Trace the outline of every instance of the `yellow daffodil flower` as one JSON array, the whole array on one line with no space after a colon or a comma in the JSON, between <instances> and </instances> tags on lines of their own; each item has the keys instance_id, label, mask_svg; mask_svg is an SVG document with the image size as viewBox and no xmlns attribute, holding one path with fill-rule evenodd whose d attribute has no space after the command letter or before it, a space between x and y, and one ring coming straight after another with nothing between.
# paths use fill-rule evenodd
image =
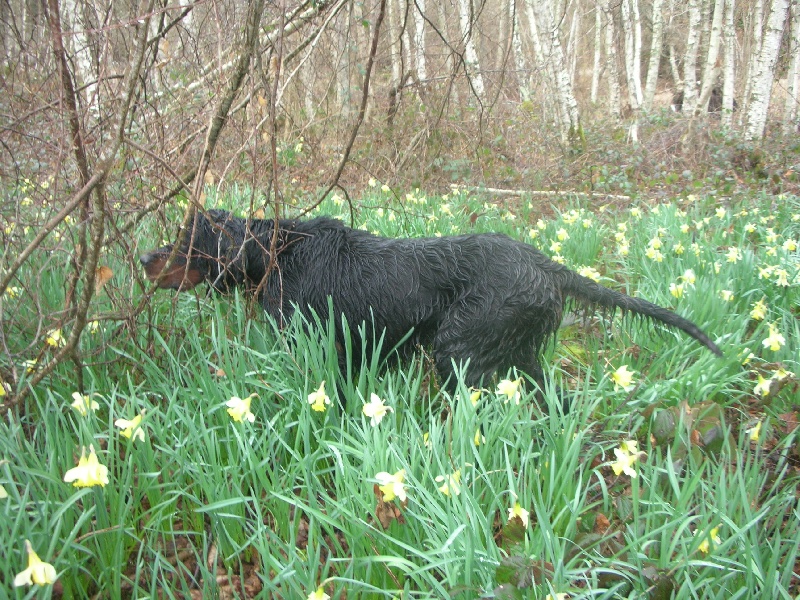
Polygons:
<instances>
[{"instance_id":1,"label":"yellow daffodil flower","mask_svg":"<svg viewBox=\"0 0 800 600\"><path fill-rule=\"evenodd\" d=\"M713 527L710 531L707 537L702 540L698 548L702 553L707 554L711 549L711 541L716 546L720 545L722 542L718 534L719 527ZM696 536L697 531L693 532Z\"/></svg>"},{"instance_id":2,"label":"yellow daffodil flower","mask_svg":"<svg viewBox=\"0 0 800 600\"><path fill-rule=\"evenodd\" d=\"M520 519L524 527L528 529L529 523L529 511L521 507L520 502L515 502L514 506L508 509L508 521L510 521L517 517Z\"/></svg>"},{"instance_id":3,"label":"yellow daffodil flower","mask_svg":"<svg viewBox=\"0 0 800 600\"><path fill-rule=\"evenodd\" d=\"M323 380L320 385L320 386L316 391L309 394L307 399L313 411L324 412L326 409L326 405L330 405L330 399L325 390L325 381Z\"/></svg>"},{"instance_id":4,"label":"yellow daffodil flower","mask_svg":"<svg viewBox=\"0 0 800 600\"><path fill-rule=\"evenodd\" d=\"M95 412L100 408L99 404L88 395L82 395L78 392L74 392L72 395L73 401L70 406L83 416L87 415L89 411Z\"/></svg>"},{"instance_id":5,"label":"yellow daffodil flower","mask_svg":"<svg viewBox=\"0 0 800 600\"><path fill-rule=\"evenodd\" d=\"M64 482L71 483L76 487L92 487L98 485L103 487L109 483L108 470L104 465L100 464L94 450L93 446L90 446L90 451L87 458L84 448L77 466L67 471L64 476Z\"/></svg>"},{"instance_id":6,"label":"yellow daffodil flower","mask_svg":"<svg viewBox=\"0 0 800 600\"><path fill-rule=\"evenodd\" d=\"M753 304L750 314L751 319L758 321L765 319L766 315L767 307L765 303L765 299L762 299Z\"/></svg>"},{"instance_id":7,"label":"yellow daffodil flower","mask_svg":"<svg viewBox=\"0 0 800 600\"><path fill-rule=\"evenodd\" d=\"M383 494L383 502L390 502L397 497L401 502L405 502L407 498L404 481L406 471L402 469L393 474L386 472L380 472L375 475L375 478L378 482L379 488Z\"/></svg>"},{"instance_id":8,"label":"yellow daffodil flower","mask_svg":"<svg viewBox=\"0 0 800 600\"><path fill-rule=\"evenodd\" d=\"M517 378L516 380L512 380L504 379L499 382L497 387L496 394L499 396L505 396L504 404L510 401L513 401L519 405L521 396L519 389L521 382L521 378Z\"/></svg>"},{"instance_id":9,"label":"yellow daffodil flower","mask_svg":"<svg viewBox=\"0 0 800 600\"><path fill-rule=\"evenodd\" d=\"M734 297L734 292L730 290L721 290L719 294L722 299L726 302L730 302L734 300L735 296Z\"/></svg>"},{"instance_id":10,"label":"yellow daffodil flower","mask_svg":"<svg viewBox=\"0 0 800 600\"><path fill-rule=\"evenodd\" d=\"M370 418L370 423L373 427L377 426L387 413L393 411L391 407L386 405L384 400L380 398L377 394L372 393L371 398L369 403L365 403L362 410L364 415Z\"/></svg>"},{"instance_id":11,"label":"yellow daffodil flower","mask_svg":"<svg viewBox=\"0 0 800 600\"><path fill-rule=\"evenodd\" d=\"M66 340L63 336L61 328L57 328L49 331L45 340L46 344L52 347L62 347L66 344Z\"/></svg>"},{"instance_id":12,"label":"yellow daffodil flower","mask_svg":"<svg viewBox=\"0 0 800 600\"><path fill-rule=\"evenodd\" d=\"M436 477L435 480L438 484L444 482L438 489L442 493L447 496L453 495L458 496L460 493L460 476L461 472L460 469L447 476L441 475Z\"/></svg>"},{"instance_id":13,"label":"yellow daffodil flower","mask_svg":"<svg viewBox=\"0 0 800 600\"><path fill-rule=\"evenodd\" d=\"M761 343L765 348L769 348L772 352L777 351L785 344L785 338L778 330L773 323L769 323L769 336Z\"/></svg>"},{"instance_id":14,"label":"yellow daffodil flower","mask_svg":"<svg viewBox=\"0 0 800 600\"><path fill-rule=\"evenodd\" d=\"M123 419L117 419L115 422L115 426L121 429L120 435L126 438L143 441L145 440L145 434L143 428L141 427L141 423L144 411L131 420Z\"/></svg>"},{"instance_id":15,"label":"yellow daffodil flower","mask_svg":"<svg viewBox=\"0 0 800 600\"><path fill-rule=\"evenodd\" d=\"M252 398L258 395L254 393L244 399L234 396L226 402L227 410L228 413L234 421L239 422L247 421L251 423L255 421L255 415L250 410L251 402Z\"/></svg>"},{"instance_id":16,"label":"yellow daffodil flower","mask_svg":"<svg viewBox=\"0 0 800 600\"><path fill-rule=\"evenodd\" d=\"M322 585L314 591L308 594L307 600L329 600L330 596L324 592Z\"/></svg>"},{"instance_id":17,"label":"yellow daffodil flower","mask_svg":"<svg viewBox=\"0 0 800 600\"><path fill-rule=\"evenodd\" d=\"M753 392L756 396L765 397L769 395L771 388L771 379L765 379L762 375L758 374L758 382L754 388Z\"/></svg>"},{"instance_id":18,"label":"yellow daffodil flower","mask_svg":"<svg viewBox=\"0 0 800 600\"><path fill-rule=\"evenodd\" d=\"M578 273L582 276L591 279L596 282L600 282L601 274L597 270L592 267L588 266L583 266L578 269Z\"/></svg>"},{"instance_id":19,"label":"yellow daffodil flower","mask_svg":"<svg viewBox=\"0 0 800 600\"><path fill-rule=\"evenodd\" d=\"M749 436L750 441L757 442L759 438L762 425L762 421L760 419L756 424L756 425L748 429L747 432Z\"/></svg>"},{"instance_id":20,"label":"yellow daffodil flower","mask_svg":"<svg viewBox=\"0 0 800 600\"><path fill-rule=\"evenodd\" d=\"M478 428L474 436L473 441L475 446L479 446L486 441L485 437L482 434L480 428Z\"/></svg>"},{"instance_id":21,"label":"yellow daffodil flower","mask_svg":"<svg viewBox=\"0 0 800 600\"><path fill-rule=\"evenodd\" d=\"M621 388L628 392L634 387L633 380L634 371L630 371L627 365L623 365L616 369L611 375L611 379L615 384L615 388Z\"/></svg>"},{"instance_id":22,"label":"yellow daffodil flower","mask_svg":"<svg viewBox=\"0 0 800 600\"><path fill-rule=\"evenodd\" d=\"M33 549L31 543L25 539L25 544L28 557L28 567L16 575L13 583L14 587L18 587L28 585L37 585L41 586L53 584L57 578L57 573L54 567L49 563L42 561Z\"/></svg>"}]
</instances>

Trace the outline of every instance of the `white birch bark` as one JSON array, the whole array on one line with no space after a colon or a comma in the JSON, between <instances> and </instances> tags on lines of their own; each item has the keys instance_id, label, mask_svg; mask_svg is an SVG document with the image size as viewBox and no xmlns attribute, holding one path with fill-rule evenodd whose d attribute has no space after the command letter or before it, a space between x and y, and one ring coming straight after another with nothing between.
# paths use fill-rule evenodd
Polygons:
<instances>
[{"instance_id":1,"label":"white birch bark","mask_svg":"<svg viewBox=\"0 0 800 600\"><path fill-rule=\"evenodd\" d=\"M658 79L658 74L660 66L661 52L663 41L663 35L664 23L662 7L663 0L653 0L652 31L651 45L645 87L643 95L643 108L648 111L652 106Z\"/></svg>"},{"instance_id":2,"label":"white birch bark","mask_svg":"<svg viewBox=\"0 0 800 600\"><path fill-rule=\"evenodd\" d=\"M542 34L541 38L545 59L549 64L555 80L558 102L562 116L560 126L562 142L569 143L582 135L578 106L573 93L563 49L560 42L558 29L555 25L550 6L548 0L529 0L537 28Z\"/></svg>"},{"instance_id":3,"label":"white birch bark","mask_svg":"<svg viewBox=\"0 0 800 600\"><path fill-rule=\"evenodd\" d=\"M724 28L725 58L723 70L723 92L722 105L721 124L723 128L730 128L732 124L734 98L735 70L735 57L736 33L734 27L734 20L735 0L727 0L725 9Z\"/></svg>"},{"instance_id":4,"label":"white birch bark","mask_svg":"<svg viewBox=\"0 0 800 600\"><path fill-rule=\"evenodd\" d=\"M707 111L708 103L712 91L717 82L720 73L719 52L722 35L722 28L725 0L714 0L714 8L709 35L708 52L703 73L702 82L699 99L695 111L695 115Z\"/></svg>"},{"instance_id":5,"label":"white birch bark","mask_svg":"<svg viewBox=\"0 0 800 600\"><path fill-rule=\"evenodd\" d=\"M602 43L603 39L602 34L603 12L601 7L599 1L595 1L595 20L593 66L590 97L592 104L596 104L598 96L601 73L601 63Z\"/></svg>"},{"instance_id":6,"label":"white birch bark","mask_svg":"<svg viewBox=\"0 0 800 600\"><path fill-rule=\"evenodd\" d=\"M789 0L773 0L767 24L767 28L761 46L761 50L756 60L751 87L751 98L747 113L747 118L745 130L745 139L750 140L762 139L764 133L771 95L774 73L789 5Z\"/></svg>"},{"instance_id":7,"label":"white birch bark","mask_svg":"<svg viewBox=\"0 0 800 600\"><path fill-rule=\"evenodd\" d=\"M462 38L465 45L465 58L467 74L475 94L481 103L485 104L485 88L481 72L479 60L472 32L473 23L472 18L471 0L459 0L458 5Z\"/></svg>"},{"instance_id":8,"label":"white birch bark","mask_svg":"<svg viewBox=\"0 0 800 600\"><path fill-rule=\"evenodd\" d=\"M415 0L414 6L410 7L412 12L415 26L414 42L416 62L416 70L419 81L424 83L427 79L426 50L425 42L424 29L425 21L423 16L425 9L425 0Z\"/></svg>"},{"instance_id":9,"label":"white birch bark","mask_svg":"<svg viewBox=\"0 0 800 600\"><path fill-rule=\"evenodd\" d=\"M790 65L787 77L787 92L784 110L784 133L788 134L797 131L798 124L798 103L800 103L800 0L793 0L790 7L792 24L790 46Z\"/></svg>"},{"instance_id":10,"label":"white birch bark","mask_svg":"<svg viewBox=\"0 0 800 600\"><path fill-rule=\"evenodd\" d=\"M615 42L615 35L614 16L611 7L610 0L603 0L603 9L606 19L606 33L605 37L606 47L606 69L608 81L609 105L610 114L618 120L621 116L621 93L617 68L617 58Z\"/></svg>"},{"instance_id":11,"label":"white birch bark","mask_svg":"<svg viewBox=\"0 0 800 600\"><path fill-rule=\"evenodd\" d=\"M397 90L403 76L402 69L402 57L400 45L400 28L398 12L399 12L398 0L388 0L389 26L389 45L391 68L391 89Z\"/></svg>"},{"instance_id":12,"label":"white birch bark","mask_svg":"<svg viewBox=\"0 0 800 600\"><path fill-rule=\"evenodd\" d=\"M518 85L519 94L522 101L530 101L530 91L525 74L527 70L522 44L522 40L519 28L520 24L515 0L508 0L508 8L510 16L510 22L512 29L512 50Z\"/></svg>"},{"instance_id":13,"label":"white birch bark","mask_svg":"<svg viewBox=\"0 0 800 600\"><path fill-rule=\"evenodd\" d=\"M752 34L748 48L746 48L747 64L747 70L745 80L745 88L743 96L742 110L739 122L744 123L745 116L749 110L751 92L751 88L755 66L756 58L759 54L761 49L763 30L763 13L764 9L763 0L755 0L750 12L752 21Z\"/></svg>"},{"instance_id":14,"label":"white birch bark","mask_svg":"<svg viewBox=\"0 0 800 600\"><path fill-rule=\"evenodd\" d=\"M569 40L567 47L567 55L569 63L569 76L571 85L575 86L575 76L577 64L577 53L578 44L581 33L581 11L579 6L573 12L573 17L570 28Z\"/></svg>"},{"instance_id":15,"label":"white birch bark","mask_svg":"<svg viewBox=\"0 0 800 600\"><path fill-rule=\"evenodd\" d=\"M96 82L98 76L93 67L92 54L90 48L90 41L86 33L87 28L83 12L84 6L80 0L63 0L63 10L62 15L71 30L70 35L65 36L67 45L72 52L73 63L75 66L76 88L83 88L81 95L85 102L88 109L94 114L99 114L99 99L97 95L98 89Z\"/></svg>"},{"instance_id":16,"label":"white birch bark","mask_svg":"<svg viewBox=\"0 0 800 600\"><path fill-rule=\"evenodd\" d=\"M682 110L685 114L689 115L693 114L697 101L697 59L702 15L701 14L700 0L688 0L689 19L686 46L684 57L683 86L683 97Z\"/></svg>"},{"instance_id":17,"label":"white birch bark","mask_svg":"<svg viewBox=\"0 0 800 600\"><path fill-rule=\"evenodd\" d=\"M640 73L640 46L637 50L635 29L636 27L633 6L636 0L622 0L621 4L622 20L624 40L626 76L629 100L632 110L636 111L641 103L642 95ZM634 12L638 16L638 9Z\"/></svg>"}]
</instances>

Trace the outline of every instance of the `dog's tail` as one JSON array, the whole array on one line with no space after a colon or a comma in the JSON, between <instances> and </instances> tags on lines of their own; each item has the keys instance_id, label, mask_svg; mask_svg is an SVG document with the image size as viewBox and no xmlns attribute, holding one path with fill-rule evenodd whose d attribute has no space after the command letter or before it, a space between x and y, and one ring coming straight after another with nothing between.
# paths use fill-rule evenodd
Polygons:
<instances>
[{"instance_id":1,"label":"dog's tail","mask_svg":"<svg viewBox=\"0 0 800 600\"><path fill-rule=\"evenodd\" d=\"M718 356L722 356L722 352L700 328L692 322L667 309L642 299L634 298L598 284L592 280L576 273L565 269L562 273L562 293L579 301L613 310L619 309L653 319L661 322L668 326L681 330L702 344Z\"/></svg>"}]
</instances>

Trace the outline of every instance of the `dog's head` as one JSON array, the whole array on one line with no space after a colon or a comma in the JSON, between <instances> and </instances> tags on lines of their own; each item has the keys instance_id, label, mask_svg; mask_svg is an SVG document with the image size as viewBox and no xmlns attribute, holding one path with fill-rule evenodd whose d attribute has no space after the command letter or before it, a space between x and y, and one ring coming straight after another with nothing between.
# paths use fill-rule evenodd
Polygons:
<instances>
[{"instance_id":1,"label":"dog's head","mask_svg":"<svg viewBox=\"0 0 800 600\"><path fill-rule=\"evenodd\" d=\"M159 281L158 286L163 289L189 290L207 279L211 280L215 287L222 290L235 283L236 278L231 267L230 250L235 244L235 232L229 231L229 225L235 221L227 211L212 210L204 213L197 212L188 230L182 231L179 237L180 241L173 262L164 272L175 245L171 244L143 254L139 257L149 281Z\"/></svg>"}]
</instances>

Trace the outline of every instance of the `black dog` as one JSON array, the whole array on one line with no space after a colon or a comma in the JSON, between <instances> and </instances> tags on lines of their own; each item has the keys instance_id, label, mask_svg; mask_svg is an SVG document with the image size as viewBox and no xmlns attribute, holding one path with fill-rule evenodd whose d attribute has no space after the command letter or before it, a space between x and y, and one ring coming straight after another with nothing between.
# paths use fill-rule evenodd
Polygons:
<instances>
[{"instance_id":1,"label":"black dog","mask_svg":"<svg viewBox=\"0 0 800 600\"><path fill-rule=\"evenodd\" d=\"M346 227L340 221L328 218L280 221L274 258L269 251L275 233L273 220L247 220L231 216L229 212L214 210L196 214L192 229L169 270L161 276L172 245L140 256L149 279L160 279L160 288L189 289L205 280L220 291L243 283L257 292L265 310L280 322L298 308L304 315L327 316L330 296L336 315L343 314L354 330L366 323L367 340L352 339L355 348L372 341L371 334L385 334L383 348L391 349L413 330L404 347L431 346L438 374L453 387L453 365L467 363L466 385L479 386L497 372L504 374L513 366L544 382L538 354L560 325L565 300L570 297L581 303L636 313L683 331L720 356L720 349L693 323L660 306L608 289L554 262L529 245L498 234L477 234L437 238L388 239ZM341 327L337 318L338 342L343 346Z\"/></svg>"}]
</instances>

